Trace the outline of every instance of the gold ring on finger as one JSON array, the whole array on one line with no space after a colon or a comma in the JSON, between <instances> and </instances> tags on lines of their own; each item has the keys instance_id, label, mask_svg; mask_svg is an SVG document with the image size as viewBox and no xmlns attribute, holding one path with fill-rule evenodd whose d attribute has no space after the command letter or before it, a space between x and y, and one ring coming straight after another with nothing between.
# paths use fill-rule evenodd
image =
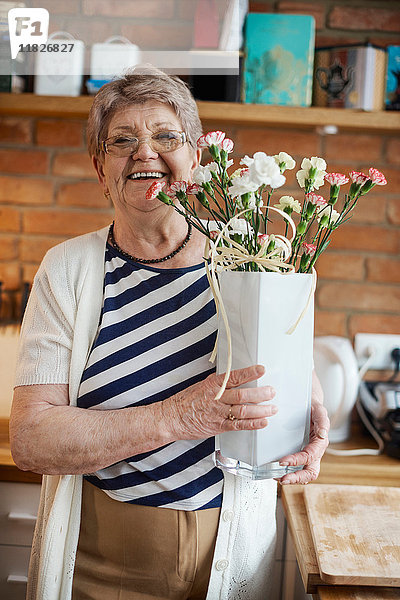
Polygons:
<instances>
[{"instance_id":1,"label":"gold ring on finger","mask_svg":"<svg viewBox=\"0 0 400 600\"><path fill-rule=\"evenodd\" d=\"M233 415L232 410L232 406L230 406L228 416L227 418L232 421L235 421L237 418Z\"/></svg>"}]
</instances>

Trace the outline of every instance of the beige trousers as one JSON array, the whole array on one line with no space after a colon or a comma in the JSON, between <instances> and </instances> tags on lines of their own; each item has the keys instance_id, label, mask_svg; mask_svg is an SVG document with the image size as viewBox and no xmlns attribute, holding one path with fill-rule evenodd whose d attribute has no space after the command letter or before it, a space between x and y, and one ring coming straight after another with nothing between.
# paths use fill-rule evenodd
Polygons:
<instances>
[{"instance_id":1,"label":"beige trousers","mask_svg":"<svg viewBox=\"0 0 400 600\"><path fill-rule=\"evenodd\" d=\"M82 517L73 584L72 600L196 600L205 599L209 580L220 512L219 508L191 511L186 511L129 504L113 500L103 491L84 480L83 486Z\"/></svg>"}]
</instances>

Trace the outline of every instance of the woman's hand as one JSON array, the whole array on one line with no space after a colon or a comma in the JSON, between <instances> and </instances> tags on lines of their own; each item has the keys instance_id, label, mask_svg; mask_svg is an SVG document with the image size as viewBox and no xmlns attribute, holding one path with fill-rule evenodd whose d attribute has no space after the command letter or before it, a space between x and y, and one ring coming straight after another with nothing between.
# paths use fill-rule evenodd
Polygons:
<instances>
[{"instance_id":1,"label":"woman's hand","mask_svg":"<svg viewBox=\"0 0 400 600\"><path fill-rule=\"evenodd\" d=\"M262 429L267 426L269 417L277 413L277 408L271 404L262 405L262 402L271 400L276 393L271 386L252 388L236 389L241 385L257 379L264 374L264 367L257 365L251 367L235 370L231 372L225 391L219 400L215 400L224 378L224 374L218 375L214 374L162 402L162 411L165 421L172 430L175 439L200 439L210 437L226 431Z\"/></svg>"},{"instance_id":2,"label":"woman's hand","mask_svg":"<svg viewBox=\"0 0 400 600\"><path fill-rule=\"evenodd\" d=\"M286 475L279 479L281 484L306 484L314 480L318 477L320 470L320 461L329 443L328 436L330 425L327 410L322 404L323 394L321 385L314 371L313 374L313 385L311 407L311 422L309 442L302 451L294 454L285 456L280 460L280 464L293 466L304 465L304 469Z\"/></svg>"}]
</instances>

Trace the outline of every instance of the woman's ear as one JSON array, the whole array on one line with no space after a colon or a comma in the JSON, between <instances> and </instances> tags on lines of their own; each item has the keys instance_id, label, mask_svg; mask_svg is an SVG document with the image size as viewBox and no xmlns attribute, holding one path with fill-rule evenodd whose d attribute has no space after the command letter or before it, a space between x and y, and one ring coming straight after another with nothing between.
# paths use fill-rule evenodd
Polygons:
<instances>
[{"instance_id":1,"label":"woman's ear","mask_svg":"<svg viewBox=\"0 0 400 600\"><path fill-rule=\"evenodd\" d=\"M106 180L104 172L104 165L102 161L98 158L94 156L92 156L92 164L96 172L98 179L99 183L102 185L104 194L105 193L109 193L108 190L106 183Z\"/></svg>"},{"instance_id":2,"label":"woman's ear","mask_svg":"<svg viewBox=\"0 0 400 600\"><path fill-rule=\"evenodd\" d=\"M201 148L197 148L194 155L194 158L192 166L192 171L200 165L200 163L202 155L202 150Z\"/></svg>"}]
</instances>

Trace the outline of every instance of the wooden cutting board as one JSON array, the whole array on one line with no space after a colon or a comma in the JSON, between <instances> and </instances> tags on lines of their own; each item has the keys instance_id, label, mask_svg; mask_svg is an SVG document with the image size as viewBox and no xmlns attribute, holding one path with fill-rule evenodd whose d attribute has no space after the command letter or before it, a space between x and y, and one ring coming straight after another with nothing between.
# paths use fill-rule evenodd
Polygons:
<instances>
[{"instance_id":1,"label":"wooden cutting board","mask_svg":"<svg viewBox=\"0 0 400 600\"><path fill-rule=\"evenodd\" d=\"M367 486L312 484L304 488L304 499L322 580L328 584L384 586L400 587L400 488Z\"/></svg>"}]
</instances>

